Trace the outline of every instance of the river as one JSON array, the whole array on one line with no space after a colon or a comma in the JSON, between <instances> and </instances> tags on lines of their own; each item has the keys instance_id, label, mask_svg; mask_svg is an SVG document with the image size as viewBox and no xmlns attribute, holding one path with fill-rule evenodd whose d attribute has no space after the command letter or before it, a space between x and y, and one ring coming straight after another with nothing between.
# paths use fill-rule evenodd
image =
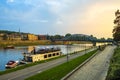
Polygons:
<instances>
[{"instance_id":1,"label":"river","mask_svg":"<svg viewBox=\"0 0 120 80\"><path fill-rule=\"evenodd\" d=\"M6 70L5 65L9 60L14 60L14 61L18 60L23 59L23 57L22 53L27 52L28 52L28 50L29 46L23 46L21 47L15 47L15 49L0 49L0 71L2 71ZM69 45L68 47L65 45L44 45L34 46L37 47L59 47L60 48L62 53L65 54L68 52L69 53L77 51L80 51L91 47L93 45L91 44L72 44L74 45Z\"/></svg>"}]
</instances>

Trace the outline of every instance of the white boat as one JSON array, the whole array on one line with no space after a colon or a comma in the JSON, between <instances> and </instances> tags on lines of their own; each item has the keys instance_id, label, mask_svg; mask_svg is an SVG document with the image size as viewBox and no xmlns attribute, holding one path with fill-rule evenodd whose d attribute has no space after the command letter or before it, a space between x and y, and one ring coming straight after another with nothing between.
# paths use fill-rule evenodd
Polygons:
<instances>
[{"instance_id":1,"label":"white boat","mask_svg":"<svg viewBox=\"0 0 120 80\"><path fill-rule=\"evenodd\" d=\"M19 61L15 61L11 60L4 66L7 68L13 68L17 66Z\"/></svg>"}]
</instances>

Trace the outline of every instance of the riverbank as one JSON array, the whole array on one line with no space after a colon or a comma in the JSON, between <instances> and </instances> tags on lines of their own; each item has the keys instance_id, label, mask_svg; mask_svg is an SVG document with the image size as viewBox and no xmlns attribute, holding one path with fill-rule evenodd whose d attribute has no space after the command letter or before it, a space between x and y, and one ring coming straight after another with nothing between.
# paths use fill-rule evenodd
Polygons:
<instances>
[{"instance_id":1,"label":"riverbank","mask_svg":"<svg viewBox=\"0 0 120 80\"><path fill-rule=\"evenodd\" d=\"M52 42L49 40L44 40L30 41L11 41L5 40L7 41L4 40L2 41L0 41L0 48L3 48L10 45L15 46L28 46L41 45L61 45L66 44L69 42L58 41ZM90 44L91 44L91 42L79 41L70 41L71 44L87 44L85 43Z\"/></svg>"},{"instance_id":2,"label":"riverbank","mask_svg":"<svg viewBox=\"0 0 120 80\"><path fill-rule=\"evenodd\" d=\"M109 70L107 75L106 80L120 80L120 47L117 47L114 52L114 54L110 62Z\"/></svg>"},{"instance_id":3,"label":"riverbank","mask_svg":"<svg viewBox=\"0 0 120 80\"><path fill-rule=\"evenodd\" d=\"M49 40L39 40L37 41L0 41L0 48L2 48L10 45L17 46L25 46L38 45L49 45L53 43Z\"/></svg>"}]
</instances>

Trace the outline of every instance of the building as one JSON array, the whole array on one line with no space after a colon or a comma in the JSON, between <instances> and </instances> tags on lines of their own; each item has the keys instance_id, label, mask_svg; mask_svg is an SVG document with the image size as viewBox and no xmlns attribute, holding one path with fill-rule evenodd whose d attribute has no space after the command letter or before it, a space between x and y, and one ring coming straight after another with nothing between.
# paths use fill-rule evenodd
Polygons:
<instances>
[{"instance_id":1,"label":"building","mask_svg":"<svg viewBox=\"0 0 120 80\"><path fill-rule=\"evenodd\" d=\"M24 40L28 40L28 34L21 34L21 39Z\"/></svg>"},{"instance_id":2,"label":"building","mask_svg":"<svg viewBox=\"0 0 120 80\"><path fill-rule=\"evenodd\" d=\"M20 35L16 33L12 34L7 35L7 40L9 40L20 41L21 39L21 35Z\"/></svg>"},{"instance_id":3,"label":"building","mask_svg":"<svg viewBox=\"0 0 120 80\"><path fill-rule=\"evenodd\" d=\"M4 35L6 34L1 33L0 36L0 40L4 40Z\"/></svg>"},{"instance_id":4,"label":"building","mask_svg":"<svg viewBox=\"0 0 120 80\"><path fill-rule=\"evenodd\" d=\"M24 53L24 60L28 62L35 62L48 59L54 58L60 56L61 56L61 52L60 49L56 49L50 48L52 49L45 49L47 50L43 49L45 50L42 49L35 52L34 48L31 52L32 53Z\"/></svg>"},{"instance_id":5,"label":"building","mask_svg":"<svg viewBox=\"0 0 120 80\"><path fill-rule=\"evenodd\" d=\"M45 35L38 35L38 39L41 40L47 40L47 36Z\"/></svg>"},{"instance_id":6,"label":"building","mask_svg":"<svg viewBox=\"0 0 120 80\"><path fill-rule=\"evenodd\" d=\"M38 40L38 36L37 36L33 34L28 34L28 40Z\"/></svg>"}]
</instances>

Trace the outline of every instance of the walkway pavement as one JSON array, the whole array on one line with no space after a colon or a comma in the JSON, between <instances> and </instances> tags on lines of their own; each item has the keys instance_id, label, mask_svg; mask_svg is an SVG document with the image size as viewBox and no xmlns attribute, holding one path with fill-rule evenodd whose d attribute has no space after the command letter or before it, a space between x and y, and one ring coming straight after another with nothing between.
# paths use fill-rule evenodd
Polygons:
<instances>
[{"instance_id":1,"label":"walkway pavement","mask_svg":"<svg viewBox=\"0 0 120 80\"><path fill-rule=\"evenodd\" d=\"M109 66L110 58L112 57L115 47L116 46L107 46L105 49L105 50L98 54L86 64L78 70L72 75L66 80L105 80Z\"/></svg>"}]
</instances>

